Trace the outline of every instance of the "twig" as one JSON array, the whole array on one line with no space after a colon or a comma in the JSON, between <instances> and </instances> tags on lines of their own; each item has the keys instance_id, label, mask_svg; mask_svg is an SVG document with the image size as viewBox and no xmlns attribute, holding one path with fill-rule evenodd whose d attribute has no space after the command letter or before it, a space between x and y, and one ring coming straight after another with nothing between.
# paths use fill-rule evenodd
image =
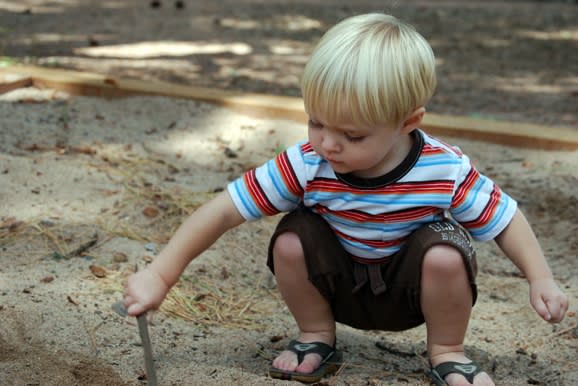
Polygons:
<instances>
[{"instance_id":1,"label":"twig","mask_svg":"<svg viewBox=\"0 0 578 386\"><path fill-rule=\"evenodd\" d=\"M64 256L64 249L61 244L56 235L55 235L49 230L43 227L39 224L33 224L32 227L38 230L41 234L45 236L52 241L58 251L58 253L62 256Z\"/></svg>"},{"instance_id":2,"label":"twig","mask_svg":"<svg viewBox=\"0 0 578 386\"><path fill-rule=\"evenodd\" d=\"M64 258L68 259L76 256L80 256L81 254L85 252L96 244L98 240L98 235L99 234L95 233L92 239L87 242L82 244L77 248L71 251L64 255Z\"/></svg>"},{"instance_id":3,"label":"twig","mask_svg":"<svg viewBox=\"0 0 578 386\"><path fill-rule=\"evenodd\" d=\"M425 352L419 353L418 352L414 350L413 352L406 352L387 346L382 342L378 340L375 344L376 347L380 349L401 357L409 357L422 356L426 353Z\"/></svg>"},{"instance_id":4,"label":"twig","mask_svg":"<svg viewBox=\"0 0 578 386\"><path fill-rule=\"evenodd\" d=\"M541 346L542 346L548 342L551 342L552 339L558 336L563 335L578 328L578 323L574 323L574 324L561 330L551 334L545 337L540 338L524 346L525 351L526 350L530 348L534 348L535 349Z\"/></svg>"},{"instance_id":5,"label":"twig","mask_svg":"<svg viewBox=\"0 0 578 386\"><path fill-rule=\"evenodd\" d=\"M571 326L556 332L552 334L545 338L547 340L549 340L554 337L562 335L568 332L572 331L578 327L578 323L574 323L574 325L571 325Z\"/></svg>"},{"instance_id":6,"label":"twig","mask_svg":"<svg viewBox=\"0 0 578 386\"><path fill-rule=\"evenodd\" d=\"M91 346L93 348L94 352L98 354L99 351L96 343L96 339L95 335L97 330L102 326L104 322L102 320L101 322L91 329L87 329L86 323L83 323L89 337Z\"/></svg>"}]
</instances>

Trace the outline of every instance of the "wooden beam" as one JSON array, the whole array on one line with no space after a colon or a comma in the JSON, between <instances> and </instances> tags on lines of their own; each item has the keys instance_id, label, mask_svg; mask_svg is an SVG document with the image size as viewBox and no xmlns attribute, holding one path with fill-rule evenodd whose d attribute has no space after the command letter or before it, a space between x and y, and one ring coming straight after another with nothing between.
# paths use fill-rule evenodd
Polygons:
<instances>
[{"instance_id":1,"label":"wooden beam","mask_svg":"<svg viewBox=\"0 0 578 386\"><path fill-rule=\"evenodd\" d=\"M115 78L99 74L49 68L25 66L8 66L0 69L0 80L10 74L20 76L24 79L29 79L34 87L55 89L75 95L93 96L112 98L139 95L154 95L197 100L225 106L241 113L261 118L284 119L306 122L307 118L300 98L236 92L209 88L185 86L163 82ZM457 137L484 141L512 146L552 150L578 150L578 129L553 127L524 123L480 119L427 113L422 126L433 135Z\"/></svg>"},{"instance_id":2,"label":"wooden beam","mask_svg":"<svg viewBox=\"0 0 578 386\"><path fill-rule=\"evenodd\" d=\"M509 121L504 121L483 119L427 113L422 126L426 131L439 136L448 136L471 139L517 147L550 150L578 150L578 128L551 127L547 126Z\"/></svg>"},{"instance_id":3,"label":"wooden beam","mask_svg":"<svg viewBox=\"0 0 578 386\"><path fill-rule=\"evenodd\" d=\"M0 95L14 90L22 88L29 87L33 84L33 80L29 77L23 75L6 73L0 75Z\"/></svg>"}]
</instances>

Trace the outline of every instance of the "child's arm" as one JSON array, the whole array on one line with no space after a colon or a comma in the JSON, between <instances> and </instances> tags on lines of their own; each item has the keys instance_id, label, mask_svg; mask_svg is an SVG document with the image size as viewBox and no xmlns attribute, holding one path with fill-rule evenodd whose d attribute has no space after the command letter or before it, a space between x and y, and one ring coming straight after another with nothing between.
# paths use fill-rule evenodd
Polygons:
<instances>
[{"instance_id":1,"label":"child's arm","mask_svg":"<svg viewBox=\"0 0 578 386\"><path fill-rule=\"evenodd\" d=\"M530 301L535 310L544 320L555 323L560 321L564 318L568 305L568 298L560 289L554 281L553 276L534 233L522 212L518 210L509 225L496 237L495 241L510 260L520 269L527 279L530 285Z\"/></svg>"},{"instance_id":2,"label":"child's arm","mask_svg":"<svg viewBox=\"0 0 578 386\"><path fill-rule=\"evenodd\" d=\"M127 282L124 299L124 304L130 315L138 315L150 309L155 309L159 307L169 290L178 280L180 276L190 262L214 243L223 233L232 228L239 225L245 221L236 208L226 190L200 207L184 221L172 237L166 246L148 267L131 276Z\"/></svg>"}]
</instances>

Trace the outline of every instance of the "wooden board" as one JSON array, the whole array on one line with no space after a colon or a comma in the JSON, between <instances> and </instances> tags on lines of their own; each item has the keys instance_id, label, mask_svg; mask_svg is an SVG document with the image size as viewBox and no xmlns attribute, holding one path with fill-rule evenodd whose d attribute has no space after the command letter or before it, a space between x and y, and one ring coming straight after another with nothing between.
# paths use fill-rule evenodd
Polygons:
<instances>
[{"instance_id":1,"label":"wooden board","mask_svg":"<svg viewBox=\"0 0 578 386\"><path fill-rule=\"evenodd\" d=\"M0 73L0 95L20 88L29 87L33 85L33 80L28 76L15 73Z\"/></svg>"},{"instance_id":2,"label":"wooden board","mask_svg":"<svg viewBox=\"0 0 578 386\"><path fill-rule=\"evenodd\" d=\"M40 88L49 88L67 92L74 95L95 96L107 98L124 97L138 95L155 95L198 100L228 107L238 112L262 118L287 119L306 122L307 118L301 98L235 92L209 88L185 86L168 83L115 78L98 74L59 69L25 66L0 67L0 92L30 85ZM450 136L478 140L518 147L552 150L578 150L578 129L550 127L525 123L489 120L427 113L422 127L434 135ZM3 84L1 80L19 76L19 83Z\"/></svg>"}]
</instances>

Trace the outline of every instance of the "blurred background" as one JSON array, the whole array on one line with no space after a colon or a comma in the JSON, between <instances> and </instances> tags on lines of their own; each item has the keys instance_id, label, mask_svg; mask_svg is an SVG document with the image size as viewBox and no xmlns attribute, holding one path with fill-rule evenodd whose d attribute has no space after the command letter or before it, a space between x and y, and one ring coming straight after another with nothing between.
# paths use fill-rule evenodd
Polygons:
<instances>
[{"instance_id":1,"label":"blurred background","mask_svg":"<svg viewBox=\"0 0 578 386\"><path fill-rule=\"evenodd\" d=\"M575 1L435 1L399 0L349 1L233 0L211 1L176 0L24 0L12 1L0 0L0 53L2 65L18 62L42 66L72 69L145 80L159 80L194 86L207 86L223 89L299 97L299 77L307 57L322 34L331 26L347 16L374 11L390 13L414 25L431 42L438 61L439 86L428 110L432 112L578 128L578 7Z\"/></svg>"}]
</instances>

